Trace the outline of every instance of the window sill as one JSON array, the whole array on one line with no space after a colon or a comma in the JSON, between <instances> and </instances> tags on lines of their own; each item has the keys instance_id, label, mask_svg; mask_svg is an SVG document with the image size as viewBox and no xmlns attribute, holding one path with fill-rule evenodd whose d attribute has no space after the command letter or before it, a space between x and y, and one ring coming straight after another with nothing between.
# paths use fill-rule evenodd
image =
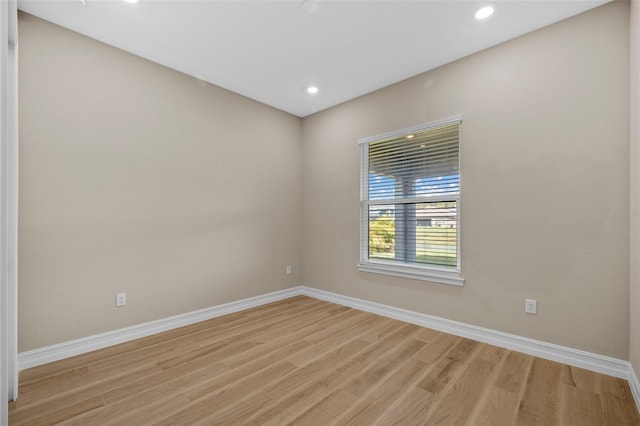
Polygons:
<instances>
[{"instance_id":1,"label":"window sill","mask_svg":"<svg viewBox=\"0 0 640 426\"><path fill-rule=\"evenodd\" d=\"M395 265L380 263L367 262L358 264L358 269L363 272L375 273L433 282L438 283L460 286L464 286L464 279L459 272L455 271L438 270L411 266L399 265Z\"/></svg>"}]
</instances>

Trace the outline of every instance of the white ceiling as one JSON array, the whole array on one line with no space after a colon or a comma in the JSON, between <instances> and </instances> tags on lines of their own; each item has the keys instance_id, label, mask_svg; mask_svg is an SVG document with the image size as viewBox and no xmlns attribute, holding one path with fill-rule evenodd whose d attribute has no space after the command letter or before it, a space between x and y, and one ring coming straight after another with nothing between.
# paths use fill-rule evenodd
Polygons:
<instances>
[{"instance_id":1,"label":"white ceiling","mask_svg":"<svg viewBox=\"0 0 640 426\"><path fill-rule=\"evenodd\" d=\"M19 0L19 8L26 12L132 53L301 117L338 104L603 4L610 0L519 0L497 1L496 13L485 21L475 21L474 12L487 1L432 0L342 1L317 0L318 10L310 15L303 10L301 0L222 1L218 0L141 0L136 5L119 0L86 0L86 6L79 0ZM307 94L306 87L311 84L318 86L320 90L316 95Z\"/></svg>"}]
</instances>

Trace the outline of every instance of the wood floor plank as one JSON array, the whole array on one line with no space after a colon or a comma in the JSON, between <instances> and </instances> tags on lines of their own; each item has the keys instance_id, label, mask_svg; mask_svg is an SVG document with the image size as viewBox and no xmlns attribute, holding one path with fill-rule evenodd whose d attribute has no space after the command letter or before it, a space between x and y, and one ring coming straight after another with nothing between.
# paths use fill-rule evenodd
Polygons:
<instances>
[{"instance_id":1,"label":"wood floor plank","mask_svg":"<svg viewBox=\"0 0 640 426\"><path fill-rule=\"evenodd\" d=\"M403 324L391 324L386 318L376 317L355 325L355 326L324 340L315 339L315 344L295 356L291 357L290 361L300 367L307 365L336 348L351 340L356 339L371 344L371 330L379 330L375 336L384 336L400 328Z\"/></svg>"},{"instance_id":2,"label":"wood floor plank","mask_svg":"<svg viewBox=\"0 0 640 426\"><path fill-rule=\"evenodd\" d=\"M160 386L145 390L131 397L124 399L112 404L104 404L103 406L94 408L61 423L66 426L81 426L106 423L117 419L135 410L141 409L148 406L156 401L164 399L172 395L173 389L167 384Z\"/></svg>"},{"instance_id":3,"label":"wood floor plank","mask_svg":"<svg viewBox=\"0 0 640 426\"><path fill-rule=\"evenodd\" d=\"M220 332L231 331L246 330L256 325L262 325L275 319L278 320L285 316L294 316L298 313L311 309L321 308L323 304L315 302L296 298L295 302L286 303L289 299L272 303L240 312L226 315L164 332L137 340L141 346L151 346L158 343L163 343L172 340L174 341L187 338L196 341L200 335L219 335Z\"/></svg>"},{"instance_id":4,"label":"wood floor plank","mask_svg":"<svg viewBox=\"0 0 640 426\"><path fill-rule=\"evenodd\" d=\"M302 314L308 315L314 313L327 314L322 312L323 306L318 303L288 306L286 310L280 312L276 309L272 310L272 305L265 305L269 309L265 317L260 317L258 311L254 312L250 315L243 313L239 313L240 319L236 320L232 315L220 317L220 322L211 322L219 319L206 321L200 325L188 326L189 330L187 334L179 334L180 329L167 332L141 339L140 347L135 352L135 357L144 358L154 356L155 352L162 352L164 357L169 358L174 351L178 355L187 352L186 348L198 348L238 341L239 339L249 336L255 336L279 324L288 324L289 315ZM111 357L101 362L107 366L96 363L89 364L92 370L96 370L123 362L117 357ZM126 356L130 360L134 353L130 352ZM162 338L166 334L166 339Z\"/></svg>"},{"instance_id":5,"label":"wood floor plank","mask_svg":"<svg viewBox=\"0 0 640 426\"><path fill-rule=\"evenodd\" d=\"M338 424L372 424L390 408L398 399L402 398L407 389L415 384L427 369L427 364L412 357L403 364L398 371L394 373L376 387L370 390L370 393L361 399L359 403L354 405L340 414Z\"/></svg>"},{"instance_id":6,"label":"wood floor plank","mask_svg":"<svg viewBox=\"0 0 640 426\"><path fill-rule=\"evenodd\" d=\"M249 346L255 345L247 340L271 332L275 329L283 333L302 324L314 322L320 318L330 314L319 307L316 307L302 312L297 318L296 324L292 325L289 317L285 315L273 316L269 320L252 322L245 327L235 327L231 329L218 332L199 333L195 340L198 347L187 353L183 352L177 356L167 360L163 364L159 364L163 369L183 362L187 362L192 357L197 357L205 353L217 352L221 345L245 345L244 351Z\"/></svg>"},{"instance_id":7,"label":"wood floor plank","mask_svg":"<svg viewBox=\"0 0 640 426\"><path fill-rule=\"evenodd\" d=\"M132 370L127 370L115 372L101 372L97 380L91 381L91 376L84 376L80 386L76 387L72 386L69 389L66 385L61 393L35 392L24 396L20 396L14 403L10 404L10 413L18 414L32 418L37 416L41 413L54 410L60 406L61 400L66 404L72 404L81 402L90 397L101 397L102 393L122 386L126 386L129 382L140 380L150 376L160 371L157 366L147 363L143 366Z\"/></svg>"},{"instance_id":8,"label":"wood floor plank","mask_svg":"<svg viewBox=\"0 0 640 426\"><path fill-rule=\"evenodd\" d=\"M444 334L444 333L432 329L426 328L421 328L414 336L416 339L424 341L426 343L430 343L434 340L440 336Z\"/></svg>"},{"instance_id":9,"label":"wood floor plank","mask_svg":"<svg viewBox=\"0 0 640 426\"><path fill-rule=\"evenodd\" d=\"M173 379L171 384L185 394L191 392L193 399L224 387L232 383L281 361L288 360L288 356L306 348L311 344L303 340L295 342L276 351L242 365L235 366L225 373L216 375L212 378L201 375L199 371L194 372L182 375Z\"/></svg>"},{"instance_id":10,"label":"wood floor plank","mask_svg":"<svg viewBox=\"0 0 640 426\"><path fill-rule=\"evenodd\" d=\"M440 333L437 337L433 338L424 348L414 355L414 357L428 365L434 364L437 361L447 352L452 348L454 344L460 340L459 337L444 333Z\"/></svg>"},{"instance_id":11,"label":"wood floor plank","mask_svg":"<svg viewBox=\"0 0 640 426\"><path fill-rule=\"evenodd\" d=\"M373 328L362 336L361 339L368 342L372 344L376 343L386 338L390 334L394 332L406 324L404 322L387 318L382 318L386 320L383 327L377 328ZM379 318L381 317L375 316Z\"/></svg>"},{"instance_id":12,"label":"wood floor plank","mask_svg":"<svg viewBox=\"0 0 640 426\"><path fill-rule=\"evenodd\" d=\"M265 369L241 381L235 383L222 389L219 389L203 398L196 401L185 409L158 423L160 425L168 425L177 422L185 424L191 424L201 420L209 416L212 411L217 415L231 409L234 405L238 404L244 399L259 391L264 386L281 378L297 368L286 360Z\"/></svg>"},{"instance_id":13,"label":"wood floor plank","mask_svg":"<svg viewBox=\"0 0 640 426\"><path fill-rule=\"evenodd\" d=\"M603 424L611 426L636 426L640 425L640 415L634 404L630 402L609 393L604 393L600 395L601 399L603 416Z\"/></svg>"},{"instance_id":14,"label":"wood floor plank","mask_svg":"<svg viewBox=\"0 0 640 426\"><path fill-rule=\"evenodd\" d=\"M562 365L552 361L536 358L535 357L529 373L525 390L519 409L516 424L524 426L527 425L554 425L559 423L558 410L560 391L560 387L559 378Z\"/></svg>"},{"instance_id":15,"label":"wood floor plank","mask_svg":"<svg viewBox=\"0 0 640 426\"><path fill-rule=\"evenodd\" d=\"M530 365L533 360L531 356L517 352L509 352L495 383L495 386L506 391L514 393L518 393L522 387L526 380Z\"/></svg>"},{"instance_id":16,"label":"wood floor plank","mask_svg":"<svg viewBox=\"0 0 640 426\"><path fill-rule=\"evenodd\" d=\"M338 306L331 309L320 309L317 311L305 313L305 315L298 315L295 317L295 321L288 319L287 323L278 327L272 327L272 329L261 333L258 337L252 340L261 343L268 342L280 337L285 333L294 333L300 330L314 325L325 319L332 319L341 318L341 314L352 312L348 307Z\"/></svg>"},{"instance_id":17,"label":"wood floor plank","mask_svg":"<svg viewBox=\"0 0 640 426\"><path fill-rule=\"evenodd\" d=\"M602 407L599 395L581 388L567 385L562 385L561 389L563 405L562 413L561 424L573 426L599 426L604 424L603 419Z\"/></svg>"},{"instance_id":18,"label":"wood floor plank","mask_svg":"<svg viewBox=\"0 0 640 426\"><path fill-rule=\"evenodd\" d=\"M42 381L51 376L54 376L78 368L87 368L92 359L105 359L113 355L122 354L134 350L138 347L138 343L134 341L116 345L88 353L45 364L20 371L19 376L20 384L27 386L35 381Z\"/></svg>"},{"instance_id":19,"label":"wood floor plank","mask_svg":"<svg viewBox=\"0 0 640 426\"><path fill-rule=\"evenodd\" d=\"M270 424L275 425L284 424L290 421L310 406L321 400L333 391L338 389L338 386L362 372L366 366L370 366L376 363L389 352L393 352L401 359L410 356L424 344L410 337L418 328L408 323L396 332L389 335L370 350L365 350L354 356L346 363L329 374L316 378L311 385L305 386L282 400L275 406L252 418L254 422L261 424Z\"/></svg>"},{"instance_id":20,"label":"wood floor plank","mask_svg":"<svg viewBox=\"0 0 640 426\"><path fill-rule=\"evenodd\" d=\"M333 392L304 412L298 417L287 423L293 425L309 425L328 424L358 402L358 398L346 391L340 389Z\"/></svg>"},{"instance_id":21,"label":"wood floor plank","mask_svg":"<svg viewBox=\"0 0 640 426\"><path fill-rule=\"evenodd\" d=\"M475 426L530 425L640 425L640 416L627 381L561 364L303 296L298 296L52 363L20 372L20 399L8 404L10 425L194 425L399 425L463 425Z\"/></svg>"},{"instance_id":22,"label":"wood floor plank","mask_svg":"<svg viewBox=\"0 0 640 426\"><path fill-rule=\"evenodd\" d=\"M113 404L122 400L130 398L145 391L170 382L173 386L175 378L183 379L190 376L195 373L198 377L196 383L198 383L202 380L218 376L230 370L228 367L221 363L210 363L207 359L205 364L200 366L194 371L194 364L182 365L174 369L162 370L157 374L144 377L129 383L123 384L114 389L103 392L102 397L106 404Z\"/></svg>"},{"instance_id":23,"label":"wood floor plank","mask_svg":"<svg viewBox=\"0 0 640 426\"><path fill-rule=\"evenodd\" d=\"M422 341L414 339L408 339L395 349L380 357L374 363L363 370L343 387L347 392L360 398L362 398L366 395L382 381L397 370L400 366L425 345Z\"/></svg>"},{"instance_id":24,"label":"wood floor plank","mask_svg":"<svg viewBox=\"0 0 640 426\"><path fill-rule=\"evenodd\" d=\"M471 416L474 408L483 393L494 368L494 365L487 361L477 358L472 360L466 367L458 379L452 385L447 393L443 394L434 410L430 414L427 418L428 422L433 424L460 425L464 425Z\"/></svg>"},{"instance_id":25,"label":"wood floor plank","mask_svg":"<svg viewBox=\"0 0 640 426\"><path fill-rule=\"evenodd\" d=\"M279 337L270 339L250 350L245 351L235 356L224 361L225 365L232 367L244 364L281 348L295 342L300 342L302 338L311 348L313 342L321 342L328 337L318 339L318 335L323 335L327 329L331 328L331 333L336 337L353 328L352 315L343 315L339 314L334 317L328 317L299 329L294 332L284 333ZM288 357L289 361L297 365L302 365L295 360L297 353L290 353ZM358 321L371 323L372 318L366 316L363 318L357 317ZM335 348L338 344L337 343L331 347ZM346 313L354 313L351 310ZM253 338L251 342L257 342ZM343 342L349 339L342 339ZM336 338L334 342L339 341Z\"/></svg>"},{"instance_id":26,"label":"wood floor plank","mask_svg":"<svg viewBox=\"0 0 640 426\"><path fill-rule=\"evenodd\" d=\"M271 371L270 368L273 368L273 365L269 365L257 370L253 368L241 369L242 374L240 378L235 378L231 381L229 376L222 375L218 380L209 381L204 384L194 388L183 390L183 392L190 400L195 401L212 394L215 395L221 390L238 383L247 378L253 377L266 371ZM298 367L288 368L292 364L288 361L283 361L285 367L287 367L287 372L293 372ZM283 374L281 375L271 375L268 377L275 377L278 381L271 381L276 383L286 377L289 377Z\"/></svg>"},{"instance_id":27,"label":"wood floor plank","mask_svg":"<svg viewBox=\"0 0 640 426\"><path fill-rule=\"evenodd\" d=\"M491 386L488 390L485 398L475 417L475 424L482 425L511 425L515 424L518 412L518 407L519 397L518 393L508 391L499 387Z\"/></svg>"},{"instance_id":28,"label":"wood floor plank","mask_svg":"<svg viewBox=\"0 0 640 426\"><path fill-rule=\"evenodd\" d=\"M331 325L326 327L321 331L305 338L305 339L314 344L320 343L335 337L343 333L351 330L365 323L369 323L373 321L378 321L378 322L386 320L385 318L375 316L375 318L363 312L357 312L357 314L351 316L343 321ZM351 310L352 314L355 311Z\"/></svg>"},{"instance_id":29,"label":"wood floor plank","mask_svg":"<svg viewBox=\"0 0 640 426\"><path fill-rule=\"evenodd\" d=\"M262 390L260 390L252 394L251 398L244 400L241 404L235 405L233 409L218 411L213 411L206 417L201 420L198 424L205 425L242 425L251 424L248 420L252 415L263 407L273 402L267 393Z\"/></svg>"},{"instance_id":30,"label":"wood floor plank","mask_svg":"<svg viewBox=\"0 0 640 426\"><path fill-rule=\"evenodd\" d=\"M496 357L493 357L493 362L496 366L497 371L494 376L483 397L478 403L474 413L469 424L479 424L496 425L501 424L508 425L515 424L518 413L519 403L529 371L533 357L515 352L503 350L501 354L496 351ZM480 359L489 360L490 358L479 354Z\"/></svg>"},{"instance_id":31,"label":"wood floor plank","mask_svg":"<svg viewBox=\"0 0 640 426\"><path fill-rule=\"evenodd\" d=\"M327 309L321 305L304 309L304 310L295 314L274 315L268 320L257 320L250 325L242 325L226 330L215 333L202 333L195 338L195 342L200 346L204 347L231 339L236 340L248 337L258 339L262 336L267 335L271 335L275 332L278 335L288 331L293 331L326 317L332 316L332 312L341 311L344 307L334 307ZM291 320L295 317L295 321Z\"/></svg>"},{"instance_id":32,"label":"wood floor plank","mask_svg":"<svg viewBox=\"0 0 640 426\"><path fill-rule=\"evenodd\" d=\"M597 382L597 377L592 372L578 367L565 365L563 368L563 376L568 376L571 386L575 387L592 392L596 392L599 385Z\"/></svg>"},{"instance_id":33,"label":"wood floor plank","mask_svg":"<svg viewBox=\"0 0 640 426\"><path fill-rule=\"evenodd\" d=\"M482 359L494 365L501 363L508 355L511 351L506 349L484 344L479 346L480 347L476 355L477 358Z\"/></svg>"},{"instance_id":34,"label":"wood floor plank","mask_svg":"<svg viewBox=\"0 0 640 426\"><path fill-rule=\"evenodd\" d=\"M296 392L299 388L307 386L322 378L334 369L339 367L349 361L351 357L368 347L368 343L361 340L352 340L328 353L315 361L302 367L298 367L296 371L279 381L270 385L266 390L274 400L283 400L292 393Z\"/></svg>"},{"instance_id":35,"label":"wood floor plank","mask_svg":"<svg viewBox=\"0 0 640 426\"><path fill-rule=\"evenodd\" d=\"M234 341L225 341L203 347L198 347L165 360L155 363L162 369L168 369L193 362L198 359L206 358L212 363L218 362L238 352L242 352L258 346L256 344L242 340L236 340Z\"/></svg>"},{"instance_id":36,"label":"wood floor plank","mask_svg":"<svg viewBox=\"0 0 640 426\"><path fill-rule=\"evenodd\" d=\"M305 330L305 338L311 342L315 339L332 330L348 328L353 321L361 321L369 318L368 316L343 306L339 306L331 310L321 310L313 317L308 317L306 321L304 317L296 315L294 321L288 320L292 323L291 333L299 333ZM262 343L270 343L283 337L282 328L277 328L270 333L263 333L256 341ZM318 316L320 312L323 316Z\"/></svg>"},{"instance_id":37,"label":"wood floor plank","mask_svg":"<svg viewBox=\"0 0 640 426\"><path fill-rule=\"evenodd\" d=\"M175 339L181 339L187 336L195 340L200 333L211 334L234 329L238 327L242 328L285 315L294 315L299 312L317 307L323 305L316 303L319 301L311 301L306 298L295 297L290 299L275 302L243 311L218 317L146 337L136 341L142 346L149 346Z\"/></svg>"},{"instance_id":38,"label":"wood floor plank","mask_svg":"<svg viewBox=\"0 0 640 426\"><path fill-rule=\"evenodd\" d=\"M142 407L132 407L123 414L103 423L102 419L100 422L103 425L149 425L165 419L171 416L182 409L190 403L188 399L182 395L177 395L173 394L168 397L161 398L149 404Z\"/></svg>"},{"instance_id":39,"label":"wood floor plank","mask_svg":"<svg viewBox=\"0 0 640 426\"><path fill-rule=\"evenodd\" d=\"M455 378L457 374L462 368L464 362L477 347L479 344L468 339L459 339L454 346L434 363L433 367L428 374L417 385L430 393L434 394L438 394Z\"/></svg>"},{"instance_id":40,"label":"wood floor plank","mask_svg":"<svg viewBox=\"0 0 640 426\"><path fill-rule=\"evenodd\" d=\"M420 425L425 424L428 413L437 397L433 394L417 386L411 386L401 399L395 404L380 418L376 420L373 424L382 426L387 425Z\"/></svg>"},{"instance_id":41,"label":"wood floor plank","mask_svg":"<svg viewBox=\"0 0 640 426\"><path fill-rule=\"evenodd\" d=\"M376 346L360 339L351 341L316 360L300 368L284 380L266 389L275 400L282 400L301 387L312 387L314 382L322 377L325 382L341 374L345 371L356 367L361 369L365 365L369 365L381 356L392 349L414 331L414 327L407 324L396 329L387 335Z\"/></svg>"},{"instance_id":42,"label":"wood floor plank","mask_svg":"<svg viewBox=\"0 0 640 426\"><path fill-rule=\"evenodd\" d=\"M597 375L599 384L599 392L602 399L604 418L604 423L612 426L617 425L625 426L630 425L640 426L640 416L628 383L622 379L604 375Z\"/></svg>"},{"instance_id":43,"label":"wood floor plank","mask_svg":"<svg viewBox=\"0 0 640 426\"><path fill-rule=\"evenodd\" d=\"M138 348L129 352L112 356L102 360L97 360L88 364L91 373L96 373L102 371L111 371L115 369L120 369L131 364L136 364L140 362L147 362L151 357L167 358L174 357L198 348L197 344L184 338L184 341L177 342L173 340L147 347L142 348Z\"/></svg>"},{"instance_id":44,"label":"wood floor plank","mask_svg":"<svg viewBox=\"0 0 640 426\"><path fill-rule=\"evenodd\" d=\"M104 406L102 398L98 396L84 399L75 403L67 404L60 408L53 408L45 412L36 412L37 416L29 416L27 412L20 412L10 413L9 420L9 424L14 425L52 425L60 423L65 420L72 419L82 414Z\"/></svg>"},{"instance_id":45,"label":"wood floor plank","mask_svg":"<svg viewBox=\"0 0 640 426\"><path fill-rule=\"evenodd\" d=\"M20 384L20 391L21 395L28 394L34 390L39 391L46 388L54 388L60 385L59 384L68 382L79 377L86 376L91 372L88 366L81 366L81 367L65 370L59 373L47 375L39 380L32 380L24 384Z\"/></svg>"}]
</instances>

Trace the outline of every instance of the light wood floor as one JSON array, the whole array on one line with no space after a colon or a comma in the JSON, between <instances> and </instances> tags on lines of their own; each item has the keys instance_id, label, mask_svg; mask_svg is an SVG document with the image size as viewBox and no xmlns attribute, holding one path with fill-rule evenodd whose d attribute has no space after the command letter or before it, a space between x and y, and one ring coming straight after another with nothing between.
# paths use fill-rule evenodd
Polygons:
<instances>
[{"instance_id":1,"label":"light wood floor","mask_svg":"<svg viewBox=\"0 0 640 426\"><path fill-rule=\"evenodd\" d=\"M297 297L27 370L20 373L20 398L10 405L10 425L29 424L101 425L192 424L283 424L434 425L640 425L640 418L626 381L465 339L306 297Z\"/></svg>"}]
</instances>

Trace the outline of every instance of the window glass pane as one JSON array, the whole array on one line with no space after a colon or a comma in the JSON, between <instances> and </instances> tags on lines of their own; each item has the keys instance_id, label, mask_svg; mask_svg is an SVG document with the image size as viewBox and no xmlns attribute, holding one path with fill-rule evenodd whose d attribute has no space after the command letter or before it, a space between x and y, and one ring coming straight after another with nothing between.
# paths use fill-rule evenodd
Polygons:
<instances>
[{"instance_id":1,"label":"window glass pane","mask_svg":"<svg viewBox=\"0 0 640 426\"><path fill-rule=\"evenodd\" d=\"M459 126L454 124L409 135L405 135L370 143L368 147L369 181L368 200L408 198L418 196L431 196L454 195L459 193Z\"/></svg>"},{"instance_id":2,"label":"window glass pane","mask_svg":"<svg viewBox=\"0 0 640 426\"><path fill-rule=\"evenodd\" d=\"M417 263L435 264L445 266L457 266L457 232L456 223L457 207L456 202L440 202L438 203L425 203L417 204L416 209L415 246Z\"/></svg>"},{"instance_id":3,"label":"window glass pane","mask_svg":"<svg viewBox=\"0 0 640 426\"><path fill-rule=\"evenodd\" d=\"M425 197L444 195L459 195L459 180L460 182L459 174L455 174L453 175L448 175L416 179L414 182L414 195L417 196L427 196Z\"/></svg>"},{"instance_id":4,"label":"window glass pane","mask_svg":"<svg viewBox=\"0 0 640 426\"><path fill-rule=\"evenodd\" d=\"M394 178L376 174L377 173L369 173L369 200L378 200L388 198L393 198L395 195L395 187L396 183Z\"/></svg>"},{"instance_id":5,"label":"window glass pane","mask_svg":"<svg viewBox=\"0 0 640 426\"><path fill-rule=\"evenodd\" d=\"M369 211L369 257L372 258L392 260L395 259L395 234L396 230L395 223L395 205L379 205L377 206L370 206Z\"/></svg>"},{"instance_id":6,"label":"window glass pane","mask_svg":"<svg viewBox=\"0 0 640 426\"><path fill-rule=\"evenodd\" d=\"M447 202L369 206L369 258L445 266L457 266L457 229L456 224L457 202Z\"/></svg>"}]
</instances>

